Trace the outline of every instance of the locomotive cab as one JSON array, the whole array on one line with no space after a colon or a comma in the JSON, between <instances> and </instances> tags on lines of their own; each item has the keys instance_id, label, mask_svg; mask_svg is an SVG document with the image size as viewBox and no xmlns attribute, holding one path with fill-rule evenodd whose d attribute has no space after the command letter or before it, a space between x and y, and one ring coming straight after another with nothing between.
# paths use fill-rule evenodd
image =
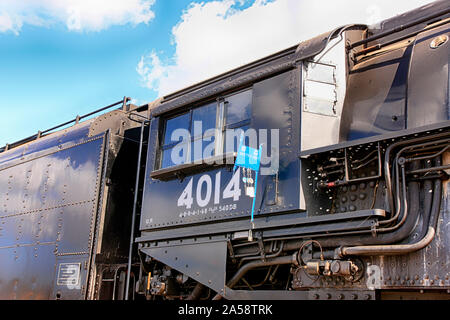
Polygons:
<instances>
[{"instance_id":1,"label":"locomotive cab","mask_svg":"<svg viewBox=\"0 0 450 320\"><path fill-rule=\"evenodd\" d=\"M323 290L334 288L333 298L372 299L409 289L444 289L446 279L437 287L426 281L422 263L433 250L443 262L449 254L434 238L445 237L445 228L438 228L439 206L442 199L442 184L446 184L449 103L448 74L448 8L440 2L383 22L376 26L347 25L255 62L166 96L151 112L149 141L140 225L139 249L146 257L147 287L145 291L149 297L181 298L222 297L233 299L324 298ZM242 146L247 150L261 150L260 166L257 170L237 164ZM437 261L431 268L440 279L449 273ZM404 280L391 280L394 274Z\"/></svg>"}]
</instances>

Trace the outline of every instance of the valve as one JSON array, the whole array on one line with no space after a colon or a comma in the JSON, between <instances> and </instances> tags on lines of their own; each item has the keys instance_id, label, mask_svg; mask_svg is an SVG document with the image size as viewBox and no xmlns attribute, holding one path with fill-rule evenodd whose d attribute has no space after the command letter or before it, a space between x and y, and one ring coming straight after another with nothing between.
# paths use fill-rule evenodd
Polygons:
<instances>
[{"instance_id":1,"label":"valve","mask_svg":"<svg viewBox=\"0 0 450 320\"><path fill-rule=\"evenodd\" d=\"M349 260L348 261L338 260L310 260L303 267L307 273L311 275L334 276L342 276L351 281L355 281L355 277L356 279L359 274L362 274L362 265Z\"/></svg>"}]
</instances>

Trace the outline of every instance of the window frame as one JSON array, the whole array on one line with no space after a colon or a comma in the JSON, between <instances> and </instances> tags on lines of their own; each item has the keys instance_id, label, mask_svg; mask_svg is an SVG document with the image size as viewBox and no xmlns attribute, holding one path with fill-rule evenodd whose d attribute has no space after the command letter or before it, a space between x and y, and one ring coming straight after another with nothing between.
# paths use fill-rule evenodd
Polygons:
<instances>
[{"instance_id":1,"label":"window frame","mask_svg":"<svg viewBox=\"0 0 450 320\"><path fill-rule=\"evenodd\" d=\"M193 114L194 110L204 107L214 103L216 107L216 112L215 131L214 135L209 135L206 137L214 137L214 155L207 158L202 158L202 162L206 159L225 156L224 146L226 129L235 129L250 125L251 123L252 116L251 116L253 104L253 87L247 87L218 97L214 100L205 101L200 104L195 104L186 109L181 112L161 117L161 123L162 127L160 131L161 133L157 150L157 160L155 164L156 170L153 171L166 170L172 170L176 171L178 167L188 165L195 165L195 161L191 152L191 147L193 142L199 139L203 139L204 135L193 137L195 136L190 135L190 141L186 142L188 150L187 154L189 155L190 159L186 159L184 163L166 167L162 167L163 161L163 153L181 143L181 141L175 141L169 144L164 144L168 121L185 114L189 114L189 125L187 130L191 133L193 124ZM247 91L251 91L250 114L249 118L230 124L226 124L226 110L227 98L241 93Z\"/></svg>"}]
</instances>

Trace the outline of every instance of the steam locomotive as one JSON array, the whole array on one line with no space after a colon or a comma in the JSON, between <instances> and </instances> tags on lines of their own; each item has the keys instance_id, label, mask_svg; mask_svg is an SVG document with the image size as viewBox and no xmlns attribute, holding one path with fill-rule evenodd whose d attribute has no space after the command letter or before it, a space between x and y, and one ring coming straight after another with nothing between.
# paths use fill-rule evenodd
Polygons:
<instances>
[{"instance_id":1,"label":"steam locomotive","mask_svg":"<svg viewBox=\"0 0 450 320\"><path fill-rule=\"evenodd\" d=\"M450 91L449 64L450 2L438 1L371 26L356 24L346 25L259 60L204 81L141 106L132 105L129 97L96 111L0 148L0 299L146 299L150 300L285 299L343 300L400 299L450 299L450 199L448 194L450 162ZM237 165L241 149L261 151L258 169Z\"/></svg>"}]
</instances>

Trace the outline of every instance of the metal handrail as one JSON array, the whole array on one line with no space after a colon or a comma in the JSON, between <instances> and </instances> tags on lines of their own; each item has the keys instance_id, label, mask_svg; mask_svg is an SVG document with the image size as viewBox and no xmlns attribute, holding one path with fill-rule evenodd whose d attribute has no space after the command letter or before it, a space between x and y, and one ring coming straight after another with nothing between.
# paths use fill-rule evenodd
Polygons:
<instances>
[{"instance_id":1,"label":"metal handrail","mask_svg":"<svg viewBox=\"0 0 450 320\"><path fill-rule=\"evenodd\" d=\"M122 104L124 110L125 109L126 103L132 99L128 97L124 97L123 99L114 103L96 110L81 116L78 115L73 119L43 131L40 131L36 134L10 144L7 143L4 147L0 148L0 153L23 144L40 138L47 133L67 125L73 123L77 124L81 120L85 118L120 104Z\"/></svg>"}]
</instances>

